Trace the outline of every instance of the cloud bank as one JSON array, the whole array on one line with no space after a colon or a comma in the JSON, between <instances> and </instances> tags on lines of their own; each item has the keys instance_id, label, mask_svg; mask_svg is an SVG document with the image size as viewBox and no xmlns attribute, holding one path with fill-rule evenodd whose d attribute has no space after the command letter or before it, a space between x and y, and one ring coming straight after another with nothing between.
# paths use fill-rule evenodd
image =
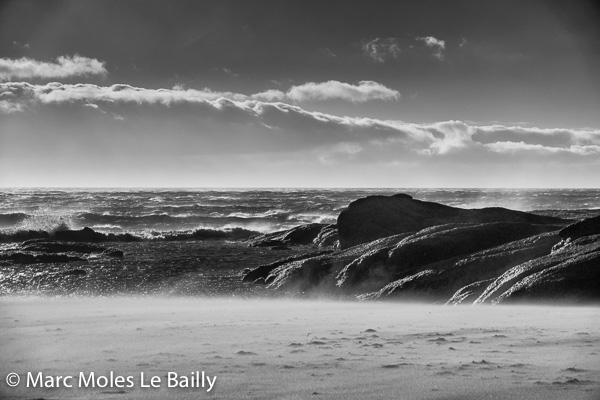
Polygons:
<instances>
[{"instance_id":1,"label":"cloud bank","mask_svg":"<svg viewBox=\"0 0 600 400\"><path fill-rule=\"evenodd\" d=\"M44 62L24 57L19 59L14 59L0 58L0 81L16 79L48 79L67 78L79 76L100 75L106 75L107 71L104 66L104 62L89 58L76 55L71 57L67 56L59 56L54 63L50 62Z\"/></svg>"},{"instance_id":2,"label":"cloud bank","mask_svg":"<svg viewBox=\"0 0 600 400\"><path fill-rule=\"evenodd\" d=\"M319 83L312 82L290 88L287 93L277 90L269 90L251 95L229 92L216 92L207 88L202 90L176 88L170 89L154 89L140 88L124 84L118 84L110 86L102 86L91 84L68 84L53 82L42 85L31 84L26 82L14 82L0 83L0 100L7 102L0 110L7 112L20 111L27 102L58 103L81 101L92 102L96 101L113 102L157 103L167 105L174 103L198 103L215 101L219 99L226 99L239 102L254 100L258 101L275 102L287 100L298 102L313 100L341 100L354 103L361 103L375 100L390 101L400 99L400 93L376 82L368 81L362 81L355 85L332 80L327 82ZM8 99L12 99L12 105L8 104Z\"/></svg>"},{"instance_id":3,"label":"cloud bank","mask_svg":"<svg viewBox=\"0 0 600 400\"><path fill-rule=\"evenodd\" d=\"M550 129L501 125L479 126L459 121L418 124L370 118L343 117L306 109L279 101L258 100L279 97L265 93L250 96L210 91L159 89L147 89L124 85L101 86L89 84L70 84L52 83L38 85L22 82L0 83L0 109L12 114L35 115L50 107L55 111L66 108L70 117L91 112L124 124L149 115L164 121L172 121L191 138L196 134L206 136L206 121L210 121L212 131L220 133L223 144L219 151L228 152L228 147L235 148L237 134L253 141L251 147L258 151L268 148L275 151L315 150L321 160L337 160L341 156L354 160L394 161L399 158L463 157L466 161L489 157L567 157L592 159L600 154L600 131L591 129ZM363 101L367 99L394 97L396 93L373 82L361 82L358 87L331 81L321 84L313 83L292 88L286 96L300 100L336 98L353 99L349 101ZM237 153L245 148L236 148Z\"/></svg>"}]
</instances>

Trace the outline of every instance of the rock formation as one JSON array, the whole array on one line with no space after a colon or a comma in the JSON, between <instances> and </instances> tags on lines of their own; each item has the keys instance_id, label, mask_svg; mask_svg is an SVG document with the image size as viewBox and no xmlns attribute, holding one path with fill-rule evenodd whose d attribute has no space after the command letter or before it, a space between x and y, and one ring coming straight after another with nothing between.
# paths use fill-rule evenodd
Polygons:
<instances>
[{"instance_id":1,"label":"rock formation","mask_svg":"<svg viewBox=\"0 0 600 400\"><path fill-rule=\"evenodd\" d=\"M244 279L267 284L270 289L305 295L355 296L365 299L404 298L452 304L469 303L495 303L515 301L555 300L579 302L600 301L600 216L577 222L500 208L462 209L414 199L406 194L393 196L371 196L354 202L340 214L337 223L340 249L326 253L308 254L259 267L248 272ZM324 227L308 226L304 228L296 228L298 232L310 232L310 237L323 235ZM284 239L287 233L279 233L269 237L289 244L293 241ZM302 244L309 243L311 238L304 236Z\"/></svg>"}]
</instances>

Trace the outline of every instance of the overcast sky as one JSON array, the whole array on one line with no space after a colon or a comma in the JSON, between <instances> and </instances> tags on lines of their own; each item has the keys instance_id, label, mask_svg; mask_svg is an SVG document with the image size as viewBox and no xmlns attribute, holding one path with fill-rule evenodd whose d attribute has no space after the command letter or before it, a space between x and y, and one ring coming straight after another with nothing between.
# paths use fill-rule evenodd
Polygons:
<instances>
[{"instance_id":1,"label":"overcast sky","mask_svg":"<svg viewBox=\"0 0 600 400\"><path fill-rule=\"evenodd\" d=\"M600 179L600 10L589 1L348 1L266 0L240 1L18 1L0 2L0 186L203 187L599 187Z\"/></svg>"}]
</instances>

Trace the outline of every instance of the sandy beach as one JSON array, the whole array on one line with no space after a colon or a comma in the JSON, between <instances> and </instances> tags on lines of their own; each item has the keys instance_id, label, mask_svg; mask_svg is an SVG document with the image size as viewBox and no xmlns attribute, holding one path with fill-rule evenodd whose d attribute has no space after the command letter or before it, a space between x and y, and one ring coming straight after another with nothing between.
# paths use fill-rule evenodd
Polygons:
<instances>
[{"instance_id":1,"label":"sandy beach","mask_svg":"<svg viewBox=\"0 0 600 400\"><path fill-rule=\"evenodd\" d=\"M486 306L431 306L396 303L370 303L321 301L166 298L156 297L66 298L4 297L0 302L1 396L6 399L56 398L101 399L171 398L182 399L392 399L600 399L600 310L596 307ZM10 388L5 379L10 372L18 374L21 383ZM88 378L93 371L95 383L107 386L92 388ZM45 387L40 387L42 379L34 381L41 371ZM56 381L58 376L73 376L68 380ZM153 378L156 387L147 387ZM85 377L81 388L80 373Z\"/></svg>"}]
</instances>

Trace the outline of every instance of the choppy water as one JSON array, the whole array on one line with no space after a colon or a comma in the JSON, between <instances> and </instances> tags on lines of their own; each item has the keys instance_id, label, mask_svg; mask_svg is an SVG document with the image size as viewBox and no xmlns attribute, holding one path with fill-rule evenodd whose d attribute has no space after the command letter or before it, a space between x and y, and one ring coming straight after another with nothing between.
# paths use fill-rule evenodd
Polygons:
<instances>
[{"instance_id":1,"label":"choppy water","mask_svg":"<svg viewBox=\"0 0 600 400\"><path fill-rule=\"evenodd\" d=\"M87 226L97 231L108 233L128 232L145 235L159 235L163 232L183 231L201 228L218 229L229 229L237 227L262 232L270 232L312 222L335 223L338 214L353 200L373 194L388 195L396 193L407 193L418 199L437 202L457 207L474 208L497 206L526 211L537 210L579 210L600 209L600 189L399 189L273 189L253 190L247 189L213 190L207 189L189 190L165 189L131 190L115 189L0 189L0 231L27 229L48 231L60 226L77 229Z\"/></svg>"}]
</instances>

